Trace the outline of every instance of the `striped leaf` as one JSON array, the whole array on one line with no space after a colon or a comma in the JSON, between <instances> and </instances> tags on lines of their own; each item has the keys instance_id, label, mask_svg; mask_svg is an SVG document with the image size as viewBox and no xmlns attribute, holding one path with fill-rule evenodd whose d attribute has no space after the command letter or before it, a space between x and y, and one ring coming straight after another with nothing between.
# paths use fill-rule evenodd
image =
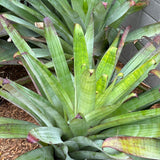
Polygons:
<instances>
[{"instance_id":1,"label":"striped leaf","mask_svg":"<svg viewBox=\"0 0 160 160\"><path fill-rule=\"evenodd\" d=\"M113 137L105 140L102 146L103 148L106 147L111 147L123 152L133 155L145 158L154 159L159 159L160 155L159 146L160 148L160 140L158 139L145 138L135 137Z\"/></svg>"}]
</instances>

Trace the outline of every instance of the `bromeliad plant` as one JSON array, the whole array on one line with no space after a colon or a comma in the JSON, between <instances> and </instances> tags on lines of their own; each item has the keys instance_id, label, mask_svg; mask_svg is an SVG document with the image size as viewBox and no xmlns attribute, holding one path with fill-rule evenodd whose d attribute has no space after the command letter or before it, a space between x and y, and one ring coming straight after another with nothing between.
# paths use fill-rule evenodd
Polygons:
<instances>
[{"instance_id":1,"label":"bromeliad plant","mask_svg":"<svg viewBox=\"0 0 160 160\"><path fill-rule=\"evenodd\" d=\"M137 53L119 73L115 72L115 67L129 31L129 27L127 27L122 36L119 31L119 33L102 58L96 66L92 55L88 54L93 50L87 50L86 38L80 25L75 23L73 38L74 64L74 74L69 69L60 40L52 23L49 18L44 18L45 28L45 36L55 72L51 72L46 65L36 58L34 52L10 23L1 15L0 21L19 51L15 56L26 69L32 80L38 92L36 93L8 79L0 78L0 96L1 96L29 113L40 124L38 125L23 121L0 117L0 138L26 138L30 141L41 145L41 148L31 151L21 156L16 160L35 159L41 160L62 159L97 159L119 159L123 160L131 157L135 160L135 156L156 159L160 157L160 153L159 149L160 143L159 136L160 138L160 109L144 109L148 106L160 100L159 87L150 90L138 96L132 92L148 75L150 71L159 76L159 72L154 68L160 63L160 52L159 48L160 40L160 36L155 37L153 41L149 43Z\"/></svg>"},{"instance_id":2,"label":"bromeliad plant","mask_svg":"<svg viewBox=\"0 0 160 160\"><path fill-rule=\"evenodd\" d=\"M148 0L86 0L27 0L23 1L23 3L19 0L0 0L0 5L8 9L10 11L2 13L4 17L10 20L14 23L14 27L20 32L24 39L28 41L33 48L36 54L34 56L42 60L45 60L45 63L50 61L51 58L44 39L45 34L42 26L36 28L35 23L39 22L43 22L43 17L49 17L54 25L55 28L60 38L61 43L67 59L71 63L70 59L73 57L73 32L74 24L77 23L81 25L85 34L88 52L91 56L93 53L89 53L89 51L95 52L94 53L94 56L102 56L105 52L105 51L111 44L117 35L118 31L121 26L124 19L129 15L135 12L140 10L148 4ZM125 43L132 42L144 36L151 37L160 32L160 24L156 23L136 30L130 33ZM0 60L1 64L17 64L17 61L13 61L13 55L17 50L12 43L8 43L2 39L0 41L0 45L4 46L2 51L0 49ZM50 62L47 67L52 67ZM2 36L0 31L0 37Z\"/></svg>"}]
</instances>

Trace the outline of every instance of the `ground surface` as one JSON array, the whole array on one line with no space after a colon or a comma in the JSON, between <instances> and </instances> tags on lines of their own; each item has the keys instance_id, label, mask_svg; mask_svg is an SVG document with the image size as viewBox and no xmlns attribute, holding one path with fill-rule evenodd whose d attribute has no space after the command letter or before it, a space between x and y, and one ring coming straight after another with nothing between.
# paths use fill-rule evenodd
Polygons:
<instances>
[{"instance_id":1,"label":"ground surface","mask_svg":"<svg viewBox=\"0 0 160 160\"><path fill-rule=\"evenodd\" d=\"M26 141L28 140L24 139L0 139L0 160L14 160L21 155L24 154L24 153L37 148L38 147L40 147L36 144L32 144ZM0 117L7 117L22 120L29 121L35 123L36 123L34 119L29 115L25 112L14 105L4 100L0 103ZM12 66L8 67L9 66L0 68L0 76L3 77L8 77L13 80L15 80L24 76L27 75L24 69L20 66ZM33 90L34 90L32 83L29 83L25 85L27 87Z\"/></svg>"}]
</instances>

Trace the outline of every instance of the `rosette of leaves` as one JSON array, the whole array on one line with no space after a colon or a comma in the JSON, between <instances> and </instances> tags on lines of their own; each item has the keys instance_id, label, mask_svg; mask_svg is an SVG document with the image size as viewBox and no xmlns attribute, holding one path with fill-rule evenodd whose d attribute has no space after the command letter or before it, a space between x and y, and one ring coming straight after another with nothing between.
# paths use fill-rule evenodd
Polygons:
<instances>
[{"instance_id":1,"label":"rosette of leaves","mask_svg":"<svg viewBox=\"0 0 160 160\"><path fill-rule=\"evenodd\" d=\"M143 8L148 4L148 0L85 0L27 0L23 1L17 0L0 0L0 5L10 10L2 15L12 22L15 28L20 32L24 39L28 41L30 46L33 48L36 57L44 61L45 63L50 62L51 57L46 45L46 42L44 38L45 35L43 27L43 18L46 17L50 18L58 34L64 51L69 64L73 62L71 60L73 57L73 29L75 24L77 23L81 25L86 38L87 48L88 52L92 51L91 55L93 54L97 58L105 53L105 51L111 44L115 38L124 19L129 15ZM131 32L128 38L125 43L132 42L145 36L151 37L160 32L160 24L156 23L134 31L135 32ZM2 48L0 51L0 58L1 64L19 64L13 59L13 55L17 50L12 43L9 43L3 40L3 37L0 41L0 44ZM40 27L36 27L35 24L39 24L40 21ZM52 67L51 63L49 63L47 67ZM92 42L94 39L94 43Z\"/></svg>"},{"instance_id":2,"label":"rosette of leaves","mask_svg":"<svg viewBox=\"0 0 160 160\"><path fill-rule=\"evenodd\" d=\"M123 160L132 158L136 160L136 156L151 159L156 159L160 157L159 147L160 143L159 136L160 138L160 109L146 109L150 105L160 101L159 86L144 93L138 96L132 92L148 75L149 72L159 76L159 71L155 70L160 61L160 36L158 35L135 55L122 69L119 73L115 72L115 67L126 39L129 31L129 27L126 28L123 34L118 33L115 39L106 51L98 64L94 64L93 56L90 55L87 48L86 38L80 25L76 24L74 29L73 36L74 69L73 73L70 72L60 40L54 27L51 20L48 17L44 19L45 27L45 37L47 42L47 46L51 56L55 72L50 71L45 64L35 57L35 53L12 25L2 15L0 18L1 23L19 51L14 55L27 70L37 90L36 93L8 79L0 78L0 96L11 102L27 112L37 121L39 125L24 121L0 117L0 138L26 138L31 142L40 144L41 148L31 151L21 156L16 160L35 159L41 160L64 159L97 159L119 159Z\"/></svg>"}]
</instances>

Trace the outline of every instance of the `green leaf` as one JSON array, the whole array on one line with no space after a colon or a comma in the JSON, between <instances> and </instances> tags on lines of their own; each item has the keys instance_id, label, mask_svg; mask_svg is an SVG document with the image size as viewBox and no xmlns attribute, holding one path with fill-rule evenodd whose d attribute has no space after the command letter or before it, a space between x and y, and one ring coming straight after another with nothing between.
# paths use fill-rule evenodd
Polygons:
<instances>
[{"instance_id":1,"label":"green leaf","mask_svg":"<svg viewBox=\"0 0 160 160\"><path fill-rule=\"evenodd\" d=\"M93 67L92 68L93 64L93 55L94 41L94 22L92 14L91 16L90 23L89 24L86 31L85 37L87 48L88 55L89 59L89 64L91 70Z\"/></svg>"},{"instance_id":2,"label":"green leaf","mask_svg":"<svg viewBox=\"0 0 160 160\"><path fill-rule=\"evenodd\" d=\"M156 109L150 110L146 110L135 112L124 114L117 116L105 119L105 120L101 122L101 124L89 129L88 132L90 134L98 133L99 132L105 129L126 124L133 123L143 120L155 117L158 117L160 114L160 109L158 108Z\"/></svg>"},{"instance_id":3,"label":"green leaf","mask_svg":"<svg viewBox=\"0 0 160 160\"><path fill-rule=\"evenodd\" d=\"M115 65L116 61L117 46L119 39L119 35L120 37L119 33L118 35L114 41L106 52L104 56L102 58L96 70L96 78L98 81L100 77L105 74L105 76L106 74L108 78L107 83L108 84L112 75L116 64Z\"/></svg>"},{"instance_id":4,"label":"green leaf","mask_svg":"<svg viewBox=\"0 0 160 160\"><path fill-rule=\"evenodd\" d=\"M93 70L86 70L82 75L80 83L80 91L78 99L78 113L81 113L85 115L88 113L89 113L94 110L95 106L96 92L96 78L95 71Z\"/></svg>"},{"instance_id":5,"label":"green leaf","mask_svg":"<svg viewBox=\"0 0 160 160\"><path fill-rule=\"evenodd\" d=\"M29 46L24 40L24 39L21 38L21 36L8 21L1 15L0 17L0 21L3 26L5 29L7 33L8 33L15 45L21 53L26 52L27 52L33 55L34 56L35 54Z\"/></svg>"},{"instance_id":6,"label":"green leaf","mask_svg":"<svg viewBox=\"0 0 160 160\"><path fill-rule=\"evenodd\" d=\"M156 60L156 56L155 56L149 60L142 65L136 69L115 85L114 89L112 91L108 96L106 99L106 103L103 105L110 105L116 102L122 98L124 98L126 96L142 82L148 76L148 72L152 69L156 67L156 63L160 63L154 60L154 57Z\"/></svg>"},{"instance_id":7,"label":"green leaf","mask_svg":"<svg viewBox=\"0 0 160 160\"><path fill-rule=\"evenodd\" d=\"M160 101L160 94L159 90L160 86L158 86L154 88L149 90L148 91L141 94L138 97L134 98L133 98L123 104L114 112L110 115L108 116L110 117L122 114L131 112L137 110L143 109L151 105L156 103L156 102Z\"/></svg>"},{"instance_id":8,"label":"green leaf","mask_svg":"<svg viewBox=\"0 0 160 160\"><path fill-rule=\"evenodd\" d=\"M46 17L49 17L52 21L59 35L63 37L67 42L71 44L73 39L72 38L68 30L64 24L57 16L55 16L57 15L50 11L48 7L47 9L47 6L40 0L34 1L36 0L25 0L28 2L40 12Z\"/></svg>"},{"instance_id":9,"label":"green leaf","mask_svg":"<svg viewBox=\"0 0 160 160\"><path fill-rule=\"evenodd\" d=\"M17 17L10 14L5 14L7 13L1 15L4 15L2 16L8 19L9 20L14 21L14 22L19 24L37 33L42 36L44 36L44 31L41 29L37 28L32 24L22 19Z\"/></svg>"},{"instance_id":10,"label":"green leaf","mask_svg":"<svg viewBox=\"0 0 160 160\"><path fill-rule=\"evenodd\" d=\"M54 105L55 101L54 103L55 98L59 97L58 98L63 106L66 113L69 118L70 119L72 119L74 117L73 110L73 106L68 95L65 91L62 86L58 81L54 75L47 69L47 67L38 60L30 55L31 54L23 54L23 56L26 62L32 70L32 71L43 89L49 101Z\"/></svg>"},{"instance_id":11,"label":"green leaf","mask_svg":"<svg viewBox=\"0 0 160 160\"><path fill-rule=\"evenodd\" d=\"M109 129L103 132L99 135L98 136L97 138L102 138L102 135L104 139L106 137L123 136L127 136L142 137L159 138L160 136L160 123L157 123L153 122L151 123L141 124L125 125L120 126Z\"/></svg>"},{"instance_id":12,"label":"green leaf","mask_svg":"<svg viewBox=\"0 0 160 160\"><path fill-rule=\"evenodd\" d=\"M23 95L15 98L24 99L24 97L26 97L31 100L34 104L34 107L37 107L38 110L42 110L41 111L53 124L57 126L61 129L62 129L64 136L68 137L72 136L71 132L67 123L62 116L63 114L64 113L59 113L59 108L56 107L58 106L54 106L48 101L43 97L28 89L24 87L13 82L11 82L11 85L15 87L16 91L14 89L14 94L17 92L19 92L20 95ZM33 107L33 112L35 112L34 109ZM56 124L53 123L56 122ZM27 103L28 105L28 102Z\"/></svg>"},{"instance_id":13,"label":"green leaf","mask_svg":"<svg viewBox=\"0 0 160 160\"><path fill-rule=\"evenodd\" d=\"M41 141L48 144L60 144L64 142L61 139L62 133L61 129L54 127L40 127L30 130L28 137L29 140L30 136L32 136Z\"/></svg>"},{"instance_id":14,"label":"green leaf","mask_svg":"<svg viewBox=\"0 0 160 160\"><path fill-rule=\"evenodd\" d=\"M89 69L89 60L87 50L87 48L84 35L81 27L79 24L77 24L75 25L74 34L74 39L73 43L74 49L73 47L74 53L74 68L75 84L76 97L75 100L75 113L77 113L77 109L78 105L77 107L78 99L80 90L79 86L80 88L80 82L82 74L86 69Z\"/></svg>"},{"instance_id":15,"label":"green leaf","mask_svg":"<svg viewBox=\"0 0 160 160\"><path fill-rule=\"evenodd\" d=\"M154 159L159 159L160 155L159 146L160 148L160 140L158 139L145 138L135 137L113 137L105 140L102 146L103 148L106 147L111 147L123 152L133 155L145 158Z\"/></svg>"},{"instance_id":16,"label":"green leaf","mask_svg":"<svg viewBox=\"0 0 160 160\"><path fill-rule=\"evenodd\" d=\"M44 147L33 150L24 154L17 158L15 159L18 160L54 160L54 155L53 148L50 146L46 146L48 147Z\"/></svg>"},{"instance_id":17,"label":"green leaf","mask_svg":"<svg viewBox=\"0 0 160 160\"><path fill-rule=\"evenodd\" d=\"M17 15L22 17L24 19L33 24L33 23L38 21L40 20L33 15L21 8L20 8L12 3L12 1L8 0L3 1L5 0L0 0L0 5L8 9L9 10L10 10Z\"/></svg>"},{"instance_id":18,"label":"green leaf","mask_svg":"<svg viewBox=\"0 0 160 160\"><path fill-rule=\"evenodd\" d=\"M139 29L133 31L129 33L129 34L126 40L126 43L130 42L143 38L143 36L145 36L150 37L155 36L155 35L160 33L160 23L153 23L155 24L151 24L143 27Z\"/></svg>"},{"instance_id":19,"label":"green leaf","mask_svg":"<svg viewBox=\"0 0 160 160\"><path fill-rule=\"evenodd\" d=\"M0 117L0 138L27 138L27 136L30 130L34 128L38 127L38 126L32 123L20 120L15 120L13 119Z\"/></svg>"},{"instance_id":20,"label":"green leaf","mask_svg":"<svg viewBox=\"0 0 160 160\"><path fill-rule=\"evenodd\" d=\"M106 24L107 26L111 25L110 26L114 27L114 23L120 19L127 13L130 8L131 6L132 8L131 2L129 1L127 1L125 2L118 7L113 10L108 13L110 14L108 14L106 19L107 19Z\"/></svg>"},{"instance_id":21,"label":"green leaf","mask_svg":"<svg viewBox=\"0 0 160 160\"><path fill-rule=\"evenodd\" d=\"M51 53L52 60L53 62L57 77L62 86L69 96L73 104L74 104L74 88L73 83L71 78L71 74L68 67L63 50L59 39L55 29L52 24L51 20L49 18L45 18L44 20L45 26L45 30L46 38L50 53Z\"/></svg>"}]
</instances>

